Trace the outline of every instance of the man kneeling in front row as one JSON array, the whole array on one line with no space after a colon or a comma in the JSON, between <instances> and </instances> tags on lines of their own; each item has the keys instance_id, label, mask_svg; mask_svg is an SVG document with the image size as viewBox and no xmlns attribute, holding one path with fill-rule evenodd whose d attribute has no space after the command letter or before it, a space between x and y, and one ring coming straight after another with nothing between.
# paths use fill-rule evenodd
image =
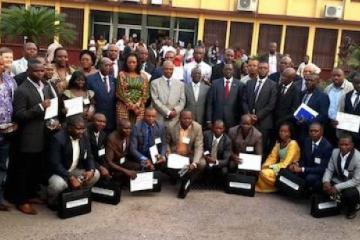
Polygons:
<instances>
[{"instance_id":1,"label":"man kneeling in front row","mask_svg":"<svg viewBox=\"0 0 360 240\"><path fill-rule=\"evenodd\" d=\"M99 180L100 174L95 168L94 158L92 154L88 137L84 134L85 130L85 123L82 116L76 115L68 118L66 129L61 130L53 136L50 145L50 157L51 171L52 175L49 180L48 191L48 197L49 205L55 205L58 195L68 188L74 189L78 189L83 186L87 186L89 187L93 185Z\"/></svg>"}]
</instances>

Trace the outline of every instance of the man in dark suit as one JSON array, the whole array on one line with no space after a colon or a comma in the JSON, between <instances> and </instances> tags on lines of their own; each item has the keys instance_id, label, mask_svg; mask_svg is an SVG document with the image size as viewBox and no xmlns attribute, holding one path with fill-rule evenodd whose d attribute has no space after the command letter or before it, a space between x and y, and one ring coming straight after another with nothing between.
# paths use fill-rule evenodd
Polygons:
<instances>
[{"instance_id":1,"label":"man in dark suit","mask_svg":"<svg viewBox=\"0 0 360 240\"><path fill-rule=\"evenodd\" d=\"M138 47L137 51L139 58L139 59L141 66L141 70L151 75L150 79L147 80L151 81L161 77L162 75L162 71L155 67L156 66L149 61L148 62L149 56L149 51L144 47Z\"/></svg>"},{"instance_id":2,"label":"man in dark suit","mask_svg":"<svg viewBox=\"0 0 360 240\"><path fill-rule=\"evenodd\" d=\"M286 56L285 56L281 58L279 66L279 71L276 72L269 75L269 79L273 80L275 82L280 84L280 82L281 76L284 70L288 68L292 68L293 66L292 60L290 57ZM298 75L296 74L296 70L293 82L302 81L302 78Z\"/></svg>"},{"instance_id":3,"label":"man in dark suit","mask_svg":"<svg viewBox=\"0 0 360 240\"><path fill-rule=\"evenodd\" d=\"M212 69L211 81L225 77L224 76L223 71L225 64L232 64L234 68L234 78L239 79L241 78L241 71L240 67L236 64L235 63L234 59L235 57L235 53L233 49L229 48L225 50L224 55L224 61L213 66Z\"/></svg>"},{"instance_id":4,"label":"man in dark suit","mask_svg":"<svg viewBox=\"0 0 360 240\"><path fill-rule=\"evenodd\" d=\"M55 204L59 194L69 187L72 189L78 189L84 186L92 186L99 180L100 176L99 172L96 170L94 161L88 136L84 134L86 130L85 126L85 122L82 116L78 115L75 115L67 118L67 124L66 129L63 129L58 132L52 137L50 145L50 154L49 159L51 166L51 176L49 179L48 189L47 189L49 198L48 201L49 205Z\"/></svg>"},{"instance_id":5,"label":"man in dark suit","mask_svg":"<svg viewBox=\"0 0 360 240\"><path fill-rule=\"evenodd\" d=\"M158 56L159 56L158 52L156 48L156 44L154 43L152 43L149 47L149 56L148 61L154 65L155 66L157 66L158 60Z\"/></svg>"},{"instance_id":6,"label":"man in dark suit","mask_svg":"<svg viewBox=\"0 0 360 240\"><path fill-rule=\"evenodd\" d=\"M100 173L101 177L105 178L109 177L109 172L106 166L106 162L105 149L107 139L107 135L104 131L104 130L106 126L106 119L105 115L98 113L96 113L93 118L93 123L90 124L87 128L87 134L89 138L91 149L92 154L94 158L96 169L98 169Z\"/></svg>"},{"instance_id":7,"label":"man in dark suit","mask_svg":"<svg viewBox=\"0 0 360 240\"><path fill-rule=\"evenodd\" d=\"M275 126L277 130L283 122L287 121L288 122L294 122L294 118L293 115L296 110L300 104L301 100L300 99L300 92L298 88L294 85L294 81L296 74L295 70L292 68L287 68L282 72L280 85L279 83L278 88L278 93L277 102L275 110Z\"/></svg>"},{"instance_id":8,"label":"man in dark suit","mask_svg":"<svg viewBox=\"0 0 360 240\"><path fill-rule=\"evenodd\" d=\"M166 135L165 126L157 122L157 114L156 110L152 108L145 109L144 119L136 124L133 128L131 133L131 137L130 152L135 161L140 163L143 169L154 171L156 168L158 169L163 167L165 163L165 156L167 148ZM156 159L152 159L151 155L150 148L156 146L158 153Z\"/></svg>"},{"instance_id":9,"label":"man in dark suit","mask_svg":"<svg viewBox=\"0 0 360 240\"><path fill-rule=\"evenodd\" d=\"M260 62L265 62L269 64L269 74L271 74L278 71L279 69L279 64L282 56L281 54L277 52L277 43L275 42L271 42L269 45L269 52L265 54L260 56Z\"/></svg>"},{"instance_id":10,"label":"man in dark suit","mask_svg":"<svg viewBox=\"0 0 360 240\"><path fill-rule=\"evenodd\" d=\"M87 80L87 85L88 89L95 92L95 108L97 112L105 115L107 120L106 132L109 133L115 129L115 108L116 104L115 89L115 85L116 79L109 75L112 64L111 60L108 58L102 58L100 61L100 71L97 73L88 77Z\"/></svg>"},{"instance_id":11,"label":"man in dark suit","mask_svg":"<svg viewBox=\"0 0 360 240\"><path fill-rule=\"evenodd\" d=\"M274 128L274 123L273 116L277 101L278 87L276 83L268 79L269 67L268 63L264 62L260 62L258 67L259 71L259 77L257 81L248 81L246 85L245 90L243 97L243 109L246 114L250 114L255 126L262 134L264 154L265 157L270 151L271 149L271 140L272 132Z\"/></svg>"},{"instance_id":12,"label":"man in dark suit","mask_svg":"<svg viewBox=\"0 0 360 240\"><path fill-rule=\"evenodd\" d=\"M45 71L44 64L37 59L29 59L27 72L28 78L22 85L17 88L14 95L14 119L19 125L17 148L17 156L12 164L14 169L13 176L8 176L14 180L12 200L20 211L26 214L37 214L36 210L32 207L31 203L39 202L36 193L39 189L43 168L43 153L46 140L45 137L45 111L50 105L51 91L49 87L42 82Z\"/></svg>"},{"instance_id":13,"label":"man in dark suit","mask_svg":"<svg viewBox=\"0 0 360 240\"><path fill-rule=\"evenodd\" d=\"M231 141L229 137L224 133L225 129L224 124L222 120L216 120L212 126L212 129L204 132L204 157L207 163L204 169L204 173L206 177L206 179L212 182L220 183L224 184L228 169L227 167L231 153Z\"/></svg>"},{"instance_id":14,"label":"man in dark suit","mask_svg":"<svg viewBox=\"0 0 360 240\"><path fill-rule=\"evenodd\" d=\"M225 64L223 72L224 74L224 78L216 79L213 83L208 94L207 107L207 116L206 116L208 127L211 128L211 124L217 120L223 120L225 124L226 130L236 125L239 121L240 117L242 114L241 102L242 98L244 85L238 80L233 78L234 68L232 64Z\"/></svg>"},{"instance_id":15,"label":"man in dark suit","mask_svg":"<svg viewBox=\"0 0 360 240\"><path fill-rule=\"evenodd\" d=\"M352 83L354 88L354 90L350 92L345 95L344 104L344 112L350 114L356 115L360 115L360 73L358 72L353 75L352 79ZM360 149L360 138L359 133L349 133L353 138L354 144L356 149Z\"/></svg>"},{"instance_id":16,"label":"man in dark suit","mask_svg":"<svg viewBox=\"0 0 360 240\"><path fill-rule=\"evenodd\" d=\"M317 192L321 191L322 187L322 178L329 161L333 149L331 145L323 136L323 127L318 123L311 123L309 130L309 138L306 139L301 149L301 159L299 163L295 163L289 166L289 170L294 173L298 174L305 179L306 183L306 187L311 191Z\"/></svg>"},{"instance_id":17,"label":"man in dark suit","mask_svg":"<svg viewBox=\"0 0 360 240\"><path fill-rule=\"evenodd\" d=\"M309 107L317 112L318 116L311 120L301 119L297 121L297 126L298 134L297 134L299 142L302 143L305 139L309 130L309 125L313 122L318 122L324 125L328 123L328 111L330 102L328 96L318 88L319 80L319 75L314 72L309 73L304 73L304 77L306 86L306 90L301 93L301 102L305 104Z\"/></svg>"},{"instance_id":18,"label":"man in dark suit","mask_svg":"<svg viewBox=\"0 0 360 240\"><path fill-rule=\"evenodd\" d=\"M202 82L201 81L202 77L200 68L194 68L192 71L192 83L188 84L185 85L185 90L186 102L185 109L186 109L192 112L193 120L205 127L204 123L205 119L206 102L208 94L210 87Z\"/></svg>"}]
</instances>

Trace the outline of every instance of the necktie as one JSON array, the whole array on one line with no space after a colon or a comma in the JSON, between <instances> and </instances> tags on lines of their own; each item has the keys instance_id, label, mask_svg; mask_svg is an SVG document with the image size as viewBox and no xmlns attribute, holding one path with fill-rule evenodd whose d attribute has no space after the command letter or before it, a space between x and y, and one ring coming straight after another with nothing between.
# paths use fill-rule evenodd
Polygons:
<instances>
[{"instance_id":1,"label":"necktie","mask_svg":"<svg viewBox=\"0 0 360 240\"><path fill-rule=\"evenodd\" d=\"M285 95L286 87L285 85L282 86L281 95Z\"/></svg>"},{"instance_id":2,"label":"necktie","mask_svg":"<svg viewBox=\"0 0 360 240\"><path fill-rule=\"evenodd\" d=\"M257 101L260 88L262 84L262 82L263 81L259 80L254 92L255 98L255 103Z\"/></svg>"},{"instance_id":3,"label":"necktie","mask_svg":"<svg viewBox=\"0 0 360 240\"><path fill-rule=\"evenodd\" d=\"M150 125L148 125L147 132L147 148L148 150L151 146L152 142L152 130Z\"/></svg>"},{"instance_id":4,"label":"necktie","mask_svg":"<svg viewBox=\"0 0 360 240\"><path fill-rule=\"evenodd\" d=\"M198 84L194 84L194 95L196 103L198 100L199 91L199 87Z\"/></svg>"},{"instance_id":5,"label":"necktie","mask_svg":"<svg viewBox=\"0 0 360 240\"><path fill-rule=\"evenodd\" d=\"M214 139L212 144L211 155L212 158L217 159L217 152L219 140L218 142L217 139Z\"/></svg>"},{"instance_id":6,"label":"necktie","mask_svg":"<svg viewBox=\"0 0 360 240\"><path fill-rule=\"evenodd\" d=\"M303 103L307 104L309 96L309 95L310 94L306 93L303 98Z\"/></svg>"},{"instance_id":7,"label":"necktie","mask_svg":"<svg viewBox=\"0 0 360 240\"><path fill-rule=\"evenodd\" d=\"M312 149L312 153L313 153L317 150L318 146L314 141L313 144Z\"/></svg>"},{"instance_id":8,"label":"necktie","mask_svg":"<svg viewBox=\"0 0 360 240\"><path fill-rule=\"evenodd\" d=\"M167 81L167 85L169 89L170 87L170 79L165 80Z\"/></svg>"},{"instance_id":9,"label":"necktie","mask_svg":"<svg viewBox=\"0 0 360 240\"><path fill-rule=\"evenodd\" d=\"M106 91L109 92L107 81L108 81L107 76L104 76L103 81L104 79L104 86Z\"/></svg>"},{"instance_id":10,"label":"necktie","mask_svg":"<svg viewBox=\"0 0 360 240\"><path fill-rule=\"evenodd\" d=\"M146 63L142 64L142 69L140 70L145 71L146 65Z\"/></svg>"},{"instance_id":11,"label":"necktie","mask_svg":"<svg viewBox=\"0 0 360 240\"><path fill-rule=\"evenodd\" d=\"M230 81L228 80L226 80L225 89L225 98L228 98L230 94Z\"/></svg>"},{"instance_id":12,"label":"necktie","mask_svg":"<svg viewBox=\"0 0 360 240\"><path fill-rule=\"evenodd\" d=\"M358 106L360 99L360 93L358 92L356 92L356 97L354 103L354 107L353 105L354 109Z\"/></svg>"}]
</instances>

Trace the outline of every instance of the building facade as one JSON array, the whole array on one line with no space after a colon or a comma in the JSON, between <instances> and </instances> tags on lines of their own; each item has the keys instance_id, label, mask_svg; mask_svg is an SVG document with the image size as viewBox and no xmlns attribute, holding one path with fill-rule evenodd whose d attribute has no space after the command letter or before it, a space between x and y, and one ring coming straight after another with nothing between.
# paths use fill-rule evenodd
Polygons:
<instances>
[{"instance_id":1,"label":"building facade","mask_svg":"<svg viewBox=\"0 0 360 240\"><path fill-rule=\"evenodd\" d=\"M87 47L91 36L98 38L101 34L109 41L120 38L124 35L135 36L142 39L147 43L153 43L157 38L168 36L185 43L194 43L198 40L203 40L206 45L211 45L215 40L219 41L221 48L231 47L244 49L248 55L257 55L266 51L269 42L274 41L278 43L280 52L290 54L296 64L300 63L304 55L309 55L312 61L324 69L331 69L337 64L339 47L347 35L355 42L360 42L360 0L75 0L71 1L63 0L44 1L40 0L0 0L1 9L14 5L33 6L46 6L67 14L67 21L75 24L78 34L77 39L73 44L66 46L69 50L72 59L77 59L77 53L82 49ZM17 47L21 44L22 39L10 42L3 38L0 44Z\"/></svg>"}]
</instances>

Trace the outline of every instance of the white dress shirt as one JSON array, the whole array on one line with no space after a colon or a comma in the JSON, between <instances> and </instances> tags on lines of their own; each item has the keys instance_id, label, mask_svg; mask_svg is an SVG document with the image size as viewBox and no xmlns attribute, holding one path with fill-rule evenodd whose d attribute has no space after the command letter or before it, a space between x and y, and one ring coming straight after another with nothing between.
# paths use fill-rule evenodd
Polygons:
<instances>
[{"instance_id":1,"label":"white dress shirt","mask_svg":"<svg viewBox=\"0 0 360 240\"><path fill-rule=\"evenodd\" d=\"M27 71L28 66L28 62L23 56L23 58L16 60L12 63L12 71L14 75L17 75L23 72Z\"/></svg>"},{"instance_id":2,"label":"white dress shirt","mask_svg":"<svg viewBox=\"0 0 360 240\"><path fill-rule=\"evenodd\" d=\"M94 132L95 137L96 141L96 144L98 144L99 139L100 131L98 132Z\"/></svg>"},{"instance_id":3,"label":"white dress shirt","mask_svg":"<svg viewBox=\"0 0 360 240\"><path fill-rule=\"evenodd\" d=\"M73 153L72 160L73 160L71 166L69 170L69 172L71 172L76 169L77 165L78 165L80 156L80 150L79 139L74 139L70 137L72 146Z\"/></svg>"},{"instance_id":4,"label":"white dress shirt","mask_svg":"<svg viewBox=\"0 0 360 240\"><path fill-rule=\"evenodd\" d=\"M264 79L260 79L259 76L256 84L255 87L256 90L259 85L261 80L261 84L258 91L256 96L255 97L255 101L257 101L258 97L260 94L261 90L264 85L265 81L266 83L267 77L264 78Z\"/></svg>"},{"instance_id":5,"label":"white dress shirt","mask_svg":"<svg viewBox=\"0 0 360 240\"><path fill-rule=\"evenodd\" d=\"M356 98L357 98L357 92L358 91L354 90L352 95L351 98L351 102L353 107L357 107L355 106L354 106Z\"/></svg>"},{"instance_id":6,"label":"white dress shirt","mask_svg":"<svg viewBox=\"0 0 360 240\"><path fill-rule=\"evenodd\" d=\"M39 80L39 84L38 84L34 82L29 78L28 79L28 80L36 89L40 96L42 101L46 100L45 99L43 89L44 89L44 85L41 80L40 82ZM39 107L44 111L44 108L41 103L39 103Z\"/></svg>"},{"instance_id":7,"label":"white dress shirt","mask_svg":"<svg viewBox=\"0 0 360 240\"><path fill-rule=\"evenodd\" d=\"M341 153L340 152L341 164L341 171L344 172L345 165L348 157L349 157L350 153L350 152L345 155L343 157Z\"/></svg>"},{"instance_id":8,"label":"white dress shirt","mask_svg":"<svg viewBox=\"0 0 360 240\"><path fill-rule=\"evenodd\" d=\"M106 91L109 92L110 92L110 85L109 76L106 76L102 75L102 74L99 70L99 73L101 77L103 84L105 80L106 81L106 85L107 87Z\"/></svg>"},{"instance_id":9,"label":"white dress shirt","mask_svg":"<svg viewBox=\"0 0 360 240\"><path fill-rule=\"evenodd\" d=\"M289 84L285 86L285 89L283 94L286 94L289 88L292 86L293 82L289 83ZM284 86L284 85L283 84L283 86Z\"/></svg>"},{"instance_id":10,"label":"white dress shirt","mask_svg":"<svg viewBox=\"0 0 360 240\"><path fill-rule=\"evenodd\" d=\"M192 82L192 86L194 94L195 100L197 103L199 95L200 91L200 82L196 83Z\"/></svg>"},{"instance_id":11,"label":"white dress shirt","mask_svg":"<svg viewBox=\"0 0 360 240\"><path fill-rule=\"evenodd\" d=\"M269 75L273 73L277 72L277 59L276 54L273 55L269 54L269 58L268 62L269 66Z\"/></svg>"},{"instance_id":12,"label":"white dress shirt","mask_svg":"<svg viewBox=\"0 0 360 240\"><path fill-rule=\"evenodd\" d=\"M212 69L208 64L203 61L202 61L199 63L193 61L189 63L187 63L184 67L184 75L183 79L185 84L187 84L191 83L191 74L192 70L196 67L199 67L201 70L202 77L204 77L206 81L211 79Z\"/></svg>"}]
</instances>

